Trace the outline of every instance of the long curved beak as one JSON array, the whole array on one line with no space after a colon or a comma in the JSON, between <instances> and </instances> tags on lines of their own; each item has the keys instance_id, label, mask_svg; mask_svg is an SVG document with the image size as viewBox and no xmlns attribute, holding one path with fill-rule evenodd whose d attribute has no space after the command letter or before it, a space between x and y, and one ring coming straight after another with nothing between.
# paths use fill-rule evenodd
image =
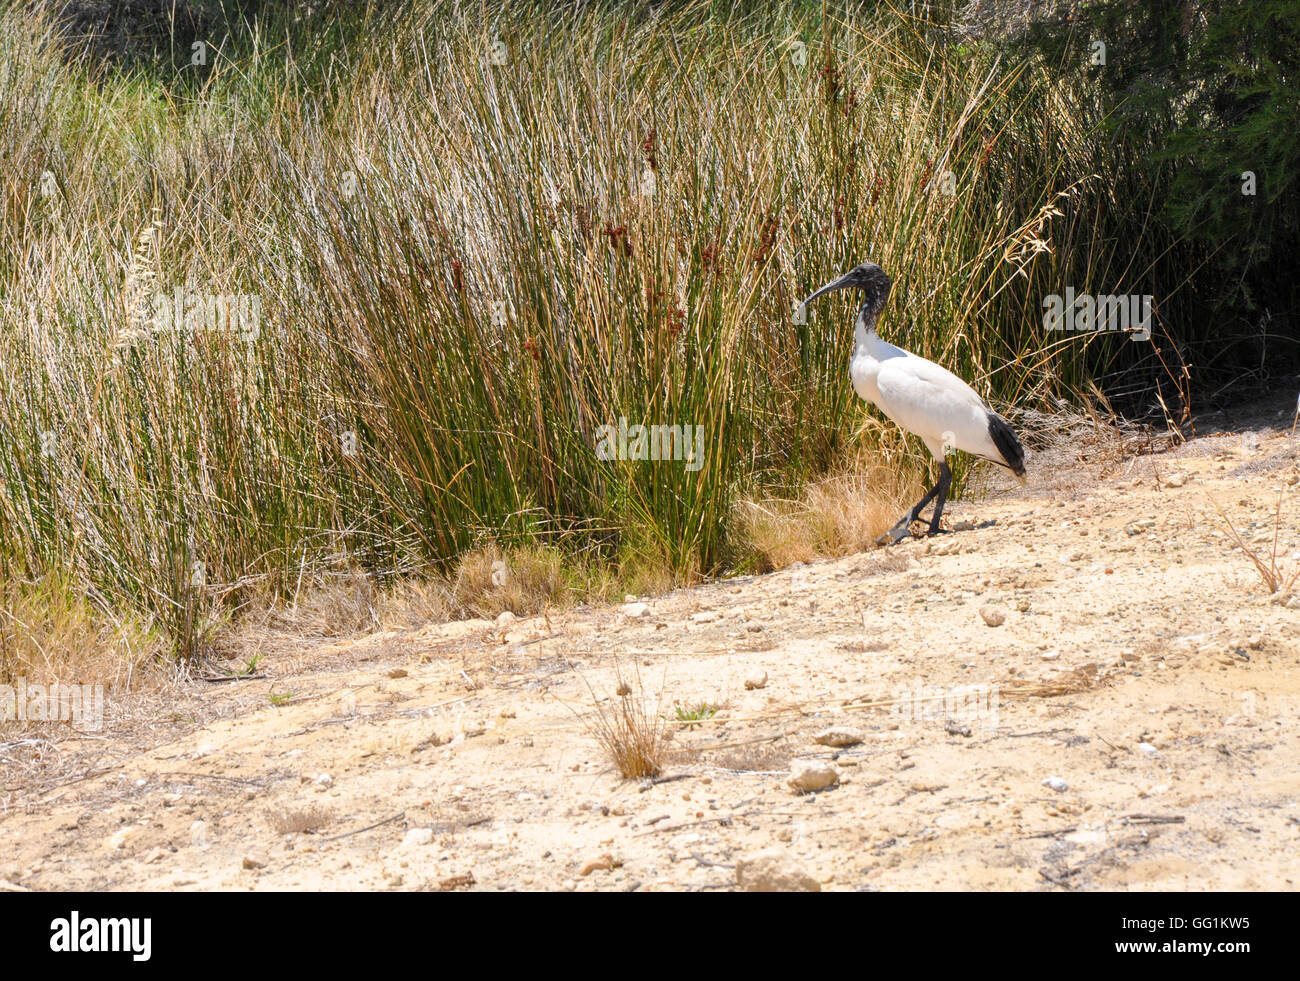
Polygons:
<instances>
[{"instance_id":1,"label":"long curved beak","mask_svg":"<svg viewBox=\"0 0 1300 981\"><path fill-rule=\"evenodd\" d=\"M849 288L853 285L851 281L852 273L850 272L823 286L808 297L802 302L802 306L806 306L812 301L826 293L841 289Z\"/></svg>"}]
</instances>

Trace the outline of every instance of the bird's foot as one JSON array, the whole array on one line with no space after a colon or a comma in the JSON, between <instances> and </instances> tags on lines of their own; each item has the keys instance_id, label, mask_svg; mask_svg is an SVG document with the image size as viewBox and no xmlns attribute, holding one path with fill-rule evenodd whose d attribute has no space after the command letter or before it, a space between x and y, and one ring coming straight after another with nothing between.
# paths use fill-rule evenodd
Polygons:
<instances>
[{"instance_id":1,"label":"bird's foot","mask_svg":"<svg viewBox=\"0 0 1300 981\"><path fill-rule=\"evenodd\" d=\"M953 533L951 529L942 528L933 524L929 526L927 534L929 536L933 536Z\"/></svg>"},{"instance_id":2,"label":"bird's foot","mask_svg":"<svg viewBox=\"0 0 1300 981\"><path fill-rule=\"evenodd\" d=\"M875 539L875 545L880 546L887 546L896 544L912 534L910 528L913 519L908 517Z\"/></svg>"}]
</instances>

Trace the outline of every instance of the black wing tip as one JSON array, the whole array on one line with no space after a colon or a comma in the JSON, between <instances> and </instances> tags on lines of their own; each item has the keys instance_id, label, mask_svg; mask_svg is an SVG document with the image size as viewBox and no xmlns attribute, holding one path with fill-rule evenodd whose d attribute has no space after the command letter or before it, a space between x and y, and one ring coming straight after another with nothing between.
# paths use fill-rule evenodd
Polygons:
<instances>
[{"instance_id":1,"label":"black wing tip","mask_svg":"<svg viewBox=\"0 0 1300 981\"><path fill-rule=\"evenodd\" d=\"M1006 466L1019 478L1024 479L1026 472L1024 465L1024 453L1022 445L1006 420L996 413L989 412L988 429L990 437L1001 455Z\"/></svg>"}]
</instances>

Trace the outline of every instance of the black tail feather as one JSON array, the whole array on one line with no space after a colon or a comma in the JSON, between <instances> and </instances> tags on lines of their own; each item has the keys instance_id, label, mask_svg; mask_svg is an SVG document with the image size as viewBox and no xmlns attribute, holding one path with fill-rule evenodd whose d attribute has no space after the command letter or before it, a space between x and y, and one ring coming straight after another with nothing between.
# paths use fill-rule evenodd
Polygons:
<instances>
[{"instance_id":1,"label":"black tail feather","mask_svg":"<svg viewBox=\"0 0 1300 981\"><path fill-rule=\"evenodd\" d=\"M988 429L991 439L1001 455L1006 466L1018 477L1024 479L1026 472L1024 466L1024 453L1022 445L1006 420L996 413L989 412Z\"/></svg>"}]
</instances>

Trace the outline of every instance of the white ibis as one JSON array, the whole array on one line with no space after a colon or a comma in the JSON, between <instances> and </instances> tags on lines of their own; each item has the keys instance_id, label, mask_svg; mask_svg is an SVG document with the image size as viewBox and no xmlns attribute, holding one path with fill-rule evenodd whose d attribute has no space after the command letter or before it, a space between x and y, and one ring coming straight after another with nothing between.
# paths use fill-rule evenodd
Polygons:
<instances>
[{"instance_id":1,"label":"white ibis","mask_svg":"<svg viewBox=\"0 0 1300 981\"><path fill-rule=\"evenodd\" d=\"M878 544L894 544L911 534L911 525L933 498L935 503L928 534L939 534L941 517L952 477L945 455L954 450L965 451L1009 470L1024 483L1023 448L1006 420L989 409L973 389L943 367L882 341L875 324L892 286L891 279L875 262L861 264L804 299L804 305L830 291L855 288L864 293L855 329L855 346L849 372L857 395L878 408L904 431L918 435L940 464L938 481L891 529L876 540Z\"/></svg>"}]
</instances>

